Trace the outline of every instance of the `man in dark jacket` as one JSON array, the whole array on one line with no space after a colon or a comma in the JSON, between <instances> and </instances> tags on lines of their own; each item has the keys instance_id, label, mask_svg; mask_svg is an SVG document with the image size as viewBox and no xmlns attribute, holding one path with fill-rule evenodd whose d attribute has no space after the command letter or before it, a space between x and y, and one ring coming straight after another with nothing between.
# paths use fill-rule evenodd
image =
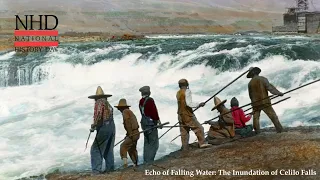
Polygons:
<instances>
[{"instance_id":1,"label":"man in dark jacket","mask_svg":"<svg viewBox=\"0 0 320 180\"><path fill-rule=\"evenodd\" d=\"M159 124L161 124L160 117L159 119L157 108L153 99L153 98L150 97L151 93L150 88L149 86L144 86L139 89L140 93L141 91L142 98L140 99L139 106L142 115L141 124L142 129L145 130L150 128ZM144 163L149 163L153 162L159 147L158 131L157 127L152 129L146 132L144 132L144 149L143 153Z\"/></svg>"},{"instance_id":2,"label":"man in dark jacket","mask_svg":"<svg viewBox=\"0 0 320 180\"><path fill-rule=\"evenodd\" d=\"M251 100L254 113L253 116L253 127L257 135L260 131L260 124L259 122L261 110L263 110L271 120L273 123L275 127L277 132L280 133L283 131L283 127L279 121L278 117L271 105L271 101L269 97L268 96L268 91L273 94L276 95L283 96L284 94L277 90L273 85L269 83L268 79L262 76L259 76L261 69L257 67L251 67L248 74L247 73L247 78L251 78L250 83L249 81L248 87L249 95Z\"/></svg>"}]
</instances>

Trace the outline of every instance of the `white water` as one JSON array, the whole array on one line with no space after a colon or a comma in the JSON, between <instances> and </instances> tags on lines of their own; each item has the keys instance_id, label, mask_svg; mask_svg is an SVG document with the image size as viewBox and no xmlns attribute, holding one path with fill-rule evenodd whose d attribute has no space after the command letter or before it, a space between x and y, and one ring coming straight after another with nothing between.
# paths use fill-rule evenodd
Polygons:
<instances>
[{"instance_id":1,"label":"white water","mask_svg":"<svg viewBox=\"0 0 320 180\"><path fill-rule=\"evenodd\" d=\"M5 53L5 54L0 56L0 60L6 60L11 58L15 53L15 51L11 51L13 52Z\"/></svg>"},{"instance_id":2,"label":"white water","mask_svg":"<svg viewBox=\"0 0 320 180\"><path fill-rule=\"evenodd\" d=\"M156 102L162 123L169 121L171 125L177 123L175 94L178 89L177 83L180 78L187 78L190 82L190 86L194 101L200 102L206 100L224 86L250 67L245 68L236 72L219 72L214 69L201 65L180 69L185 63L191 61L191 57L172 66L167 65L174 57L170 55L160 55L156 62L135 62L142 54L131 54L118 61L104 61L90 66L82 65L75 66L61 62L52 62L45 65L50 75L49 79L41 84L26 86L0 88L0 179L14 179L48 172L58 168L63 171L90 169L90 146L93 141L95 133L91 136L88 149L84 152L85 143L88 135L93 113L93 101L86 97L94 94L98 85L102 86L105 93L114 95L108 99L115 106L120 98L126 98L132 109L140 120L140 114L138 108L138 102L140 98L139 87L146 85L151 86L152 96ZM289 94L292 98L273 107L284 126L290 126L307 125L306 121L313 117L319 116L320 98L320 82ZM259 66L262 70L262 75L268 78L276 87L281 84L287 84L292 89L304 83L305 75L312 71L319 71L320 62L308 61L290 61L281 56L273 56L249 66ZM248 97L247 88L248 79L244 76L218 95L219 98L228 100L227 107L231 98L236 96L242 105L250 102ZM171 139L180 133L176 127L160 140L160 147L156 158L158 158L180 148L180 142L179 138L170 145ZM202 122L216 116L216 112L209 111L213 106L213 100L195 113L201 123ZM120 113L115 109L116 143L125 136ZM142 161L143 135L137 144L141 163ZM269 119L262 113L261 122L264 127L272 125ZM116 164L120 166L119 145L115 149ZM196 139L192 132L190 142ZM191 53L189 52L181 52L180 56ZM168 129L161 129L159 135L160 135ZM214 47L214 42L205 46ZM279 88L280 92L287 90ZM210 127L204 126L206 131Z\"/></svg>"},{"instance_id":3,"label":"white water","mask_svg":"<svg viewBox=\"0 0 320 180\"><path fill-rule=\"evenodd\" d=\"M220 34L214 35L200 35L202 34L194 35L173 35L170 34L166 35L154 35L146 36L146 38L155 39L170 39L185 38L196 38L207 37L205 38L211 37L224 36L222 35L218 35Z\"/></svg>"}]
</instances>

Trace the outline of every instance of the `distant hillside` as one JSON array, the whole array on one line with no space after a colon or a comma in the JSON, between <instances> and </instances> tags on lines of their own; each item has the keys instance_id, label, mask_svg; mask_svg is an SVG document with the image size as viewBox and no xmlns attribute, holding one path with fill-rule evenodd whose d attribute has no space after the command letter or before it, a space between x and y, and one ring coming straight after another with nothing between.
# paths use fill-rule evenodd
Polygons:
<instances>
[{"instance_id":1,"label":"distant hillside","mask_svg":"<svg viewBox=\"0 0 320 180\"><path fill-rule=\"evenodd\" d=\"M175 11L190 11L205 7L210 8L222 8L235 10L250 11L282 12L285 7L292 6L295 4L295 0L280 0L282 1L274 0L164 0L160 1L156 0L128 0L124 1L114 0L81 0L73 1L59 0L55 0L53 4L51 0L1 0L0 5L1 5L0 10L10 10L14 11L31 10L55 10L59 11L61 10L69 12L97 11L126 11L131 10L135 11L146 10L157 10L164 11L162 10ZM310 7L314 9L314 6L320 10L320 1L316 0L310 0Z\"/></svg>"},{"instance_id":2,"label":"distant hillside","mask_svg":"<svg viewBox=\"0 0 320 180\"><path fill-rule=\"evenodd\" d=\"M202 8L202 10L190 12L175 12L166 10L162 11L147 11L141 12L135 11L119 12L93 12L71 13L60 11L48 11L42 13L49 14L55 14L59 19L58 31L63 32L72 31L87 32L107 32L117 34L127 33L140 34L164 33L169 34L176 33L231 33L239 31L246 31L250 30L263 31L270 31L273 23L281 23L281 13L250 12L229 10L214 8ZM11 17L11 22L9 22L8 18L0 18L0 33L11 32L15 27L15 18L13 14ZM25 11L18 15L31 14L38 14L37 12Z\"/></svg>"},{"instance_id":3,"label":"distant hillside","mask_svg":"<svg viewBox=\"0 0 320 180\"><path fill-rule=\"evenodd\" d=\"M59 18L59 23L58 30L62 32L76 31L81 32L106 32L112 34L120 34L127 33L138 34L163 33L167 34L190 33L232 33L240 31L271 31L272 25L278 25L282 24L282 14L286 7L294 5L295 0L282 0L281 2L277 0L178 0L165 0L161 1L155 0L129 0L125 1L111 0L82 0L74 1L56 0L54 4L46 0L1 0L0 23L0 33L10 32L16 24L12 23L4 22L2 18L14 18L15 14L23 15L26 14L56 14ZM314 3L315 7L320 7L320 2Z\"/></svg>"}]
</instances>

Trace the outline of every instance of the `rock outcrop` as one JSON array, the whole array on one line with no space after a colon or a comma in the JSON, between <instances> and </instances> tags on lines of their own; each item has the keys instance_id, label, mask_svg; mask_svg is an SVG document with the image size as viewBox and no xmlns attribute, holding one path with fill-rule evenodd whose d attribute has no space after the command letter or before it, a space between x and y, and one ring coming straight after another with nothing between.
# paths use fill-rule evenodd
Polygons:
<instances>
[{"instance_id":1,"label":"rock outcrop","mask_svg":"<svg viewBox=\"0 0 320 180\"><path fill-rule=\"evenodd\" d=\"M75 180L100 180L104 179L121 180L126 180L137 179L141 180L158 179L244 179L285 179L320 179L320 127L299 127L295 128L289 128L288 131L280 134L275 133L273 129L267 129L257 136L246 138L204 149L198 149L195 144L191 144L192 149L187 152L176 151L156 161L153 165L142 165L137 168L129 168L112 172L114 173L92 176L88 173L66 174L53 173L45 177L50 180L60 180L64 179ZM169 175L162 175L167 173L168 171Z\"/></svg>"}]
</instances>

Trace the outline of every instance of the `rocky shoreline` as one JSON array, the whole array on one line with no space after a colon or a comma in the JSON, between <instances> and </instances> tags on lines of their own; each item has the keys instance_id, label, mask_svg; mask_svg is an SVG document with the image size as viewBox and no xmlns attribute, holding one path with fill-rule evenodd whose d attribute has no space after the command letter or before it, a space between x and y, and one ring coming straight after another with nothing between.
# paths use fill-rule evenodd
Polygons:
<instances>
[{"instance_id":1,"label":"rocky shoreline","mask_svg":"<svg viewBox=\"0 0 320 180\"><path fill-rule=\"evenodd\" d=\"M172 35L174 34L162 33L145 33L144 35L138 34L131 34L127 33L123 34L114 34L99 32L65 32L67 33L60 34L59 37L59 42L62 43L72 43L95 42L116 42L123 41L138 40L145 39L147 35L148 36L157 35ZM10 51L14 50L14 38L13 34L0 34L0 52L3 52ZM256 33L270 35L273 33L266 31L261 32L255 31L245 31L241 32L231 32L205 33L201 32L197 33L191 32L183 32L175 34L173 35L183 35L204 34L232 34L243 35L258 34ZM320 35L314 34L315 35L309 34L304 34L304 36L316 36L318 37ZM296 35L294 34L287 34L283 33L285 34L275 34L278 35Z\"/></svg>"},{"instance_id":2,"label":"rocky shoreline","mask_svg":"<svg viewBox=\"0 0 320 180\"><path fill-rule=\"evenodd\" d=\"M277 134L273 128L263 130L262 133L256 136L242 139L204 149L198 149L195 144L191 144L192 150L186 152L176 151L156 161L151 165L142 165L136 168L131 167L126 169L118 170L109 174L97 175L94 176L89 173L61 173L57 172L46 175L46 179L51 180L100 180L104 179L125 180L138 179L142 180L153 179L157 180L168 179L250 179L285 179L320 179L320 126L314 126L312 127L304 127L288 128L285 133ZM270 175L275 172L278 175ZM169 175L164 174L169 173Z\"/></svg>"},{"instance_id":3,"label":"rocky shoreline","mask_svg":"<svg viewBox=\"0 0 320 180\"><path fill-rule=\"evenodd\" d=\"M90 32L86 33L78 32L71 32L73 33L68 32L70 33L66 33L59 35L59 42L62 43L72 43L93 42L100 42L121 41L125 41L142 39L145 37L142 35L125 34L119 35L121 34L111 35L107 33L100 33ZM5 51L9 51L14 50L14 39L13 35L1 35L0 38L0 52Z\"/></svg>"}]
</instances>

